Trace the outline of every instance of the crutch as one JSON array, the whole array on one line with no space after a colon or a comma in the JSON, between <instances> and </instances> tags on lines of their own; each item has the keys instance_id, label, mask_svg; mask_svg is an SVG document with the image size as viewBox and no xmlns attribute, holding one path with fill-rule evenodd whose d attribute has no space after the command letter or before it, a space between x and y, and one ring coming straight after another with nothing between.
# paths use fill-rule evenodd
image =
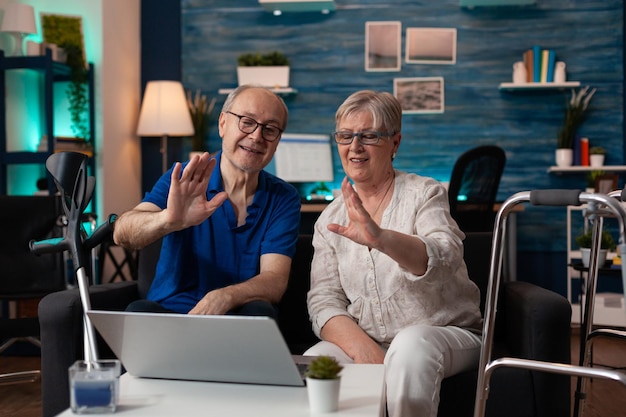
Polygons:
<instances>
[{"instance_id":1,"label":"crutch","mask_svg":"<svg viewBox=\"0 0 626 417\"><path fill-rule=\"evenodd\" d=\"M595 369L588 367L518 358L505 357L492 360L492 353L497 302L501 275L506 229L506 218L516 205L526 202L539 206L578 206L584 203L593 206L602 207L602 214L611 213L617 217L620 233L619 243L621 251L626 252L626 212L617 200L605 194L584 193L577 190L536 190L516 193L505 201L496 215L491 255L490 276L487 293L482 339L483 343L480 356L474 413L474 417L484 417L489 390L490 377L495 369L502 367L509 367L571 375L581 377L594 377L615 380L626 386L626 373L611 370ZM588 282L586 297L584 322L588 324L593 322L593 301L597 274L602 222L603 215L599 215L594 218ZM581 331L581 337L587 338L586 326Z\"/></svg>"},{"instance_id":2,"label":"crutch","mask_svg":"<svg viewBox=\"0 0 626 417\"><path fill-rule=\"evenodd\" d=\"M91 199L95 184L95 178L87 175L87 156L81 153L69 152L51 154L46 161L46 167L52 177L61 196L64 213L67 219L67 232L64 237L30 242L30 251L37 254L66 251L70 252L77 281L83 310L84 340L84 357L89 364L98 359L98 355L94 329L86 313L91 307L88 289L89 283L85 267L87 254L107 237L112 231L116 215L110 215L107 221L96 229L91 236L87 236L82 225L82 214Z\"/></svg>"}]
</instances>

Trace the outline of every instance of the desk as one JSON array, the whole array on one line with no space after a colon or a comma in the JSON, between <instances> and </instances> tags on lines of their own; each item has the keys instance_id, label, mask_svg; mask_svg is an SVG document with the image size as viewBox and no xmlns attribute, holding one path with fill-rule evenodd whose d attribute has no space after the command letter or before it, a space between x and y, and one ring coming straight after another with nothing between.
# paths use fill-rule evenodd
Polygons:
<instances>
[{"instance_id":1,"label":"desk","mask_svg":"<svg viewBox=\"0 0 626 417\"><path fill-rule=\"evenodd\" d=\"M151 417L168 416L199 416L260 417L264 416L281 417L310 417L306 387L290 387L202 382L138 378L125 373L121 378L119 406L116 414L127 416L147 416ZM384 365L345 365L342 374L339 409L333 416L384 416ZM68 409L59 416L76 416Z\"/></svg>"}]
</instances>

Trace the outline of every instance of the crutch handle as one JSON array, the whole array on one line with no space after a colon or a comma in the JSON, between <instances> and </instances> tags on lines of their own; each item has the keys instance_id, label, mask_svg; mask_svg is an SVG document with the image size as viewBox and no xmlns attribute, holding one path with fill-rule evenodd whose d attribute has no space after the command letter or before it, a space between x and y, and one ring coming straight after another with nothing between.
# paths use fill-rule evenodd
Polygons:
<instances>
[{"instance_id":1,"label":"crutch handle","mask_svg":"<svg viewBox=\"0 0 626 417\"><path fill-rule=\"evenodd\" d=\"M113 231L114 223L118 217L117 214L110 214L106 222L102 224L85 240L84 245L86 249L90 250L97 246L105 240Z\"/></svg>"},{"instance_id":2,"label":"crutch handle","mask_svg":"<svg viewBox=\"0 0 626 417\"><path fill-rule=\"evenodd\" d=\"M534 190L530 192L530 203L534 205L551 206L577 206L581 205L580 198L579 198L581 191L569 189L548 189L544 190Z\"/></svg>"},{"instance_id":3,"label":"crutch handle","mask_svg":"<svg viewBox=\"0 0 626 417\"><path fill-rule=\"evenodd\" d=\"M56 238L52 238L38 241L32 240L29 242L29 246L30 252L37 255L50 253L54 253L64 251L70 248L69 242L65 238L60 237Z\"/></svg>"}]
</instances>

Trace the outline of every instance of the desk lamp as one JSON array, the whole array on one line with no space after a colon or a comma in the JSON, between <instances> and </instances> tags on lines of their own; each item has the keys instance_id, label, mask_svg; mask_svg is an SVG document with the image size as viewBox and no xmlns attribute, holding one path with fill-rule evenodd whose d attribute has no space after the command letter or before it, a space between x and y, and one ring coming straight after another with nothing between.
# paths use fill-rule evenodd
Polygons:
<instances>
[{"instance_id":1,"label":"desk lamp","mask_svg":"<svg viewBox=\"0 0 626 417\"><path fill-rule=\"evenodd\" d=\"M4 13L0 27L0 31L12 34L14 39L14 49L10 56L24 56L23 43L25 36L38 33L37 32L34 15L34 10L33 6L13 2L9 2L4 9Z\"/></svg>"},{"instance_id":2,"label":"desk lamp","mask_svg":"<svg viewBox=\"0 0 626 417\"><path fill-rule=\"evenodd\" d=\"M140 112L137 132L138 136L156 136L161 137L162 169L164 173L168 167L167 148L167 136L190 136L194 134L194 129L188 107L184 90L182 84L177 81L148 81L146 88Z\"/></svg>"}]
</instances>

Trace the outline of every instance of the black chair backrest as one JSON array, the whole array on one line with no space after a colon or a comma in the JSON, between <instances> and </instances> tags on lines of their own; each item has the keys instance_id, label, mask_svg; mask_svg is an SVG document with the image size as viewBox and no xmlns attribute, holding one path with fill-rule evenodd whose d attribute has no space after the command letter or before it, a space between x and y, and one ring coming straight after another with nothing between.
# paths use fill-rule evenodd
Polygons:
<instances>
[{"instance_id":1,"label":"black chair backrest","mask_svg":"<svg viewBox=\"0 0 626 417\"><path fill-rule=\"evenodd\" d=\"M59 196L0 196L0 220L3 230L0 236L0 298L12 299L17 298L30 298L42 296L51 292L59 291L66 288L65 266L62 253L35 255L30 252L29 243L32 239L38 240L63 236L63 228L60 219L63 213Z\"/></svg>"},{"instance_id":2,"label":"black chair backrest","mask_svg":"<svg viewBox=\"0 0 626 417\"><path fill-rule=\"evenodd\" d=\"M448 194L451 214L463 231L492 231L494 215L493 208L499 185L506 161L506 155L502 148L492 145L485 145L468 150L459 157L454 166L449 183Z\"/></svg>"}]
</instances>

